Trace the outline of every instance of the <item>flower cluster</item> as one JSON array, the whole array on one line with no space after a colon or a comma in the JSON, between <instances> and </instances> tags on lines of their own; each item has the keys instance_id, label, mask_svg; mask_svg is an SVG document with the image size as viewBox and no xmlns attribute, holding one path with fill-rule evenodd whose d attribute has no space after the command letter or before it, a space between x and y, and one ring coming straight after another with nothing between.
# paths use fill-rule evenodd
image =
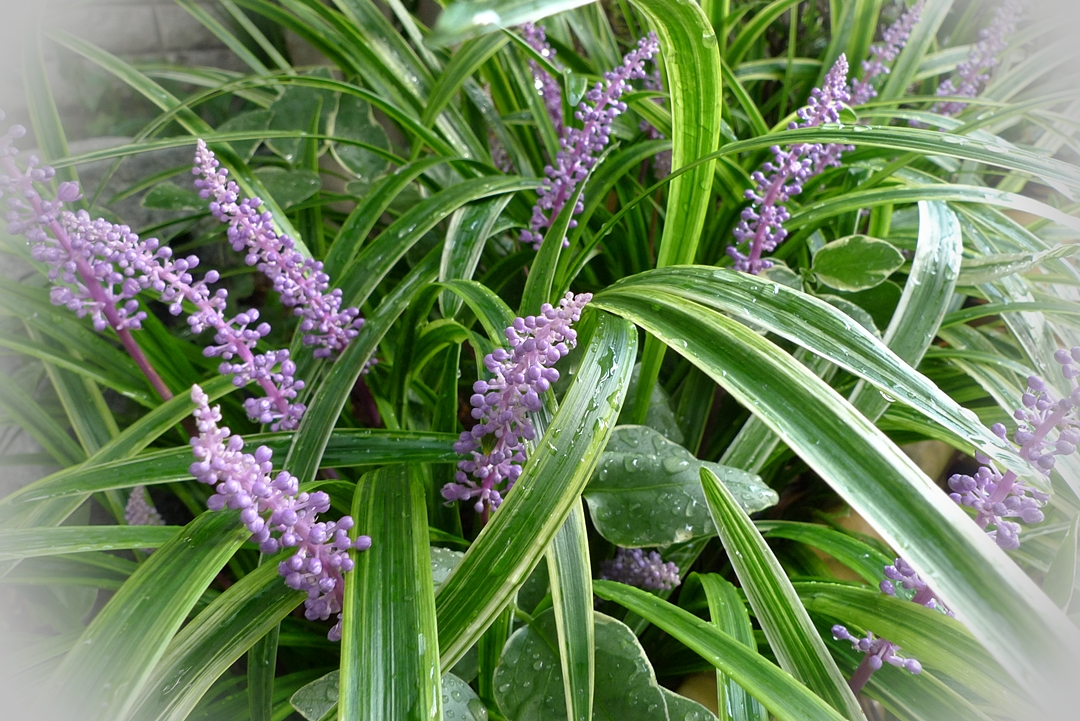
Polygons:
<instances>
[{"instance_id":1,"label":"flower cluster","mask_svg":"<svg viewBox=\"0 0 1080 721\"><path fill-rule=\"evenodd\" d=\"M553 77L534 60L530 59L528 62L537 92L541 95L550 118L556 132L561 136L564 131L564 125L561 88L557 80ZM555 52L547 42L545 29L541 26L533 23L526 23L521 26L522 36L526 43L544 58L555 64Z\"/></svg>"},{"instance_id":2,"label":"flower cluster","mask_svg":"<svg viewBox=\"0 0 1080 721\"><path fill-rule=\"evenodd\" d=\"M290 587L307 593L305 616L310 620L325 620L337 612L338 621L328 634L331 640L340 640L343 585L342 574L354 568L347 552L350 547L362 552L371 546L370 537L362 536L351 542L347 531L354 525L351 517L345 516L336 522L319 522L318 515L329 511L330 499L324 492L300 493L297 479L286 471L272 475L272 450L262 445L253 454L243 453L244 440L220 426L220 407L209 408L209 397L196 384L191 393L199 434L191 443L196 461L188 469L196 479L213 487L215 492L206 503L211 510L239 509L241 518L264 554L272 554L283 548L297 548L296 554L279 564L278 570Z\"/></svg>"},{"instance_id":3,"label":"flower cluster","mask_svg":"<svg viewBox=\"0 0 1080 721\"><path fill-rule=\"evenodd\" d=\"M1068 397L1057 399L1051 394L1043 380L1033 376L1028 378L1028 388L1021 398L1022 407L1013 412L1018 425L1012 439L1019 447L1019 455L1048 475L1055 465L1057 456L1073 454L1080 443L1080 385L1076 380L1080 375L1080 346L1069 350L1058 350L1054 358L1062 367L1062 374L1072 386ZM1049 499L1049 495L1022 482L1012 470L1002 473L992 466L988 458L979 454L975 457L982 465L973 475L955 474L948 481L952 500L976 511L975 521L1004 549L1011 550L1019 547L1020 524L1006 519L1015 518L1025 523L1037 523L1045 519L1041 508ZM1002 439L1008 434L1003 424L995 424L991 430Z\"/></svg>"},{"instance_id":4,"label":"flower cluster","mask_svg":"<svg viewBox=\"0 0 1080 721\"><path fill-rule=\"evenodd\" d=\"M894 61L905 46L913 29L920 19L925 7L925 0L920 0L906 11L899 19L883 32L882 42L874 44L870 49L871 59L862 61L863 77L852 83L851 98L851 105L862 105L878 95L872 83L875 79L890 72L888 64Z\"/></svg>"},{"instance_id":5,"label":"flower cluster","mask_svg":"<svg viewBox=\"0 0 1080 721\"><path fill-rule=\"evenodd\" d=\"M838 640L849 641L854 649L866 654L848 684L856 694L865 684L866 680L885 663L903 668L913 674L919 674L922 669L921 663L916 659L904 657L898 654L899 647L886 639L878 637L868 631L865 637L859 637L852 634L843 625L835 625L832 629L833 636ZM861 678L865 675L866 679Z\"/></svg>"},{"instance_id":6,"label":"flower cluster","mask_svg":"<svg viewBox=\"0 0 1080 721\"><path fill-rule=\"evenodd\" d=\"M525 442L535 439L535 430L528 414L542 408L540 397L560 376L553 366L575 346L577 336L571 325L578 320L584 306L592 298L591 294L574 295L568 292L556 308L545 302L539 315L516 319L505 331L511 350L499 348L485 357L484 363L493 378L474 382L471 415L477 422L472 429L463 432L454 447L457 452L471 457L459 462L455 482L446 484L442 490L443 497L449 502L472 500L478 513L497 509L506 493L520 475L526 456Z\"/></svg>"},{"instance_id":7,"label":"flower cluster","mask_svg":"<svg viewBox=\"0 0 1080 721\"><path fill-rule=\"evenodd\" d=\"M912 567L903 558L896 558L893 565L889 565L884 568L885 579L880 582L879 587L882 593L896 597L902 597L913 602L931 609L939 610L952 618L953 613L940 601Z\"/></svg>"},{"instance_id":8,"label":"flower cluster","mask_svg":"<svg viewBox=\"0 0 1080 721\"><path fill-rule=\"evenodd\" d=\"M784 204L802 191L807 181L830 167L838 167L843 153L852 150L851 146L836 144L804 144L785 149L775 145L771 148L774 158L751 176L756 186L744 194L751 203L743 212L734 232L736 244L726 248L736 270L756 274L772 266L772 262L761 257L764 252L772 252L788 235L783 225L791 216ZM845 55L840 56L826 77L822 87L813 89L807 106L797 111L799 121L790 123L789 129L812 127L838 121L844 105L863 105L876 95L873 83L880 76L889 72L887 64L894 61L906 44L914 27L921 18L925 0L920 0L883 32L883 41L870 47L871 59L862 62L863 76L848 87L848 63ZM739 249L740 244L747 244L745 253Z\"/></svg>"},{"instance_id":9,"label":"flower cluster","mask_svg":"<svg viewBox=\"0 0 1080 721\"><path fill-rule=\"evenodd\" d=\"M155 239L141 239L128 227L93 218L84 210L69 212L62 205L80 198L76 183L61 183L54 201L43 200L34 184L49 182L54 176L53 169L37 167L37 158L30 158L25 171L20 171L14 162L11 141L26 132L16 125L0 141L3 154L0 191L8 196L8 231L24 235L31 244L32 257L48 266L48 278L55 284L51 292L52 303L66 307L80 317L89 316L99 333L110 326L164 400L173 397L130 334L146 319L135 297L145 291L155 293L174 316L182 313L185 301L196 308L186 320L195 334L212 328L215 342L204 349L205 356L222 358L218 371L231 376L238 387L254 381L262 387L266 397L248 399L244 405L251 419L270 425L273 430L295 429L306 407L293 401L305 383L294 378L295 368L287 350L273 350L260 354L254 353L257 342L271 331L270 325L259 321L259 312L253 309L227 317L227 290L208 288L220 275L211 269L197 282L191 273L199 264L198 257L175 258L171 249Z\"/></svg>"},{"instance_id":10,"label":"flower cluster","mask_svg":"<svg viewBox=\"0 0 1080 721\"><path fill-rule=\"evenodd\" d=\"M583 124L581 128L566 126L561 134L560 145L554 164L545 168L546 179L538 191L539 199L533 210L529 229L521 232L521 239L539 250L544 231L569 201L578 185L583 182L597 161L598 156L609 143L612 124L616 117L626 111L627 105L619 99L629 89L631 80L646 78L645 64L659 52L659 42L654 33L639 40L637 47L624 57L622 65L604 74L604 82L599 82L588 92L575 113L575 117ZM584 210L584 202L580 197L573 212L577 214ZM576 221L571 220L570 227L576 227ZM552 105L550 98L547 102L549 109Z\"/></svg>"},{"instance_id":11,"label":"flower cluster","mask_svg":"<svg viewBox=\"0 0 1080 721\"><path fill-rule=\"evenodd\" d=\"M363 323L356 308L342 308L342 295L339 288L328 292L330 280L321 262L306 258L296 250L294 241L286 235L279 235L273 230L272 214L258 211L263 201L256 197L239 200L239 190L236 184L227 180L228 170L222 167L203 141L199 139L192 173L200 177L194 182L202 198L210 200L209 207L214 216L229 226L228 238L234 250L246 252L245 262L265 274L281 297L283 305L294 308L294 314L301 318L300 331L304 333L304 344L317 346L314 356L327 357L342 350L355 337Z\"/></svg>"},{"instance_id":12,"label":"flower cluster","mask_svg":"<svg viewBox=\"0 0 1080 721\"><path fill-rule=\"evenodd\" d=\"M1019 18L1023 11L1023 6L1020 0L1006 0L996 10L990 24L980 32L980 40L972 48L965 62L961 63L957 69L957 77L944 80L939 86L937 92L938 96L958 96L975 98L990 77L990 72L998 63L998 56L1008 45L1008 36L1014 32ZM946 116L954 116L962 111L967 104L961 101L943 101L934 105L932 112Z\"/></svg>"},{"instance_id":13,"label":"flower cluster","mask_svg":"<svg viewBox=\"0 0 1080 721\"><path fill-rule=\"evenodd\" d=\"M617 549L615 557L602 563L600 571L600 579L615 581L649 590L670 590L680 584L679 569L673 562L664 562L657 551L646 552L639 548L630 549L621 547Z\"/></svg>"},{"instance_id":14,"label":"flower cluster","mask_svg":"<svg viewBox=\"0 0 1080 721\"><path fill-rule=\"evenodd\" d=\"M741 219L734 231L737 244L728 247L727 252L734 260L734 269L754 274L772 266L772 262L761 258L763 252L774 250L788 235L783 225L791 216L784 205L790 198L801 193L806 182L829 167L839 166L839 157L849 146L800 143L785 149L778 146L771 147L774 159L752 175L756 187L745 192L745 197L752 202L741 214ZM838 121L842 109L852 98L847 84L848 66L846 56L841 55L829 72L822 87L813 89L807 106L798 111L799 122L791 122L789 129L813 127ZM745 254L738 249L738 243L748 245Z\"/></svg>"},{"instance_id":15,"label":"flower cluster","mask_svg":"<svg viewBox=\"0 0 1080 721\"><path fill-rule=\"evenodd\" d=\"M132 488L125 509L125 523L130 526L164 526L165 522L160 514L148 499L145 486L139 485Z\"/></svg>"},{"instance_id":16,"label":"flower cluster","mask_svg":"<svg viewBox=\"0 0 1080 721\"><path fill-rule=\"evenodd\" d=\"M902 668L916 675L922 671L921 663L915 659L902 656L898 653L901 647L868 631L865 637L856 636L842 625L837 624L831 628L834 639L850 642L855 650L865 654L849 682L853 692L858 693L873 674L886 663ZM900 557L884 568L885 579L879 585L880 590L887 595L904 598L929 608L938 610L948 615L953 615L933 593L910 565Z\"/></svg>"}]
</instances>

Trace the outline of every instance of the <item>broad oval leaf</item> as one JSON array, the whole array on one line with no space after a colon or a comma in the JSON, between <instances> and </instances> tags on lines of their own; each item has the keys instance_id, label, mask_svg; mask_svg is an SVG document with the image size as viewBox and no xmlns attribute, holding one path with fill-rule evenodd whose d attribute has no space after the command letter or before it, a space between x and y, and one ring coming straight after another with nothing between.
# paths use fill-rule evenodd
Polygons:
<instances>
[{"instance_id":1,"label":"broad oval leaf","mask_svg":"<svg viewBox=\"0 0 1080 721\"><path fill-rule=\"evenodd\" d=\"M610 542L625 547L662 546L715 535L715 528L702 491L698 474L701 468L708 468L720 478L746 512L752 513L774 505L779 496L755 475L744 471L697 459L688 451L649 427L630 425L616 428L584 493L596 530Z\"/></svg>"},{"instance_id":2,"label":"broad oval leaf","mask_svg":"<svg viewBox=\"0 0 1080 721\"><path fill-rule=\"evenodd\" d=\"M822 283L838 290L854 292L871 288L880 284L903 265L904 259L901 253L888 242L863 235L853 235L827 243L813 255L812 271Z\"/></svg>"},{"instance_id":3,"label":"broad oval leaf","mask_svg":"<svg viewBox=\"0 0 1080 721\"><path fill-rule=\"evenodd\" d=\"M554 610L547 610L516 631L507 642L501 662L495 672L496 701L507 721L566 720L566 707L562 697L563 681L557 645ZM596 718L641 721L668 721L667 704L648 658L632 630L620 621L600 613L594 613L597 683L594 706ZM701 719L714 718L703 707L687 699L692 711L705 712Z\"/></svg>"},{"instance_id":4,"label":"broad oval leaf","mask_svg":"<svg viewBox=\"0 0 1080 721\"><path fill-rule=\"evenodd\" d=\"M317 172L301 168L291 169L272 166L258 169L255 173L270 194L284 209L300 203L312 197L321 188L321 179Z\"/></svg>"}]
</instances>

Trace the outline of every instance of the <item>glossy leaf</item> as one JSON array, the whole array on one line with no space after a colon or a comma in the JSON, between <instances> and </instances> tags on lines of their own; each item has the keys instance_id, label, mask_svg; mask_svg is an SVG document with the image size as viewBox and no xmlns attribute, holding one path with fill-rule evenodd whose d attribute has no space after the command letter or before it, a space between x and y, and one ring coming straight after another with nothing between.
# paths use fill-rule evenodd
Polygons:
<instances>
[{"instance_id":1,"label":"glossy leaf","mask_svg":"<svg viewBox=\"0 0 1080 721\"><path fill-rule=\"evenodd\" d=\"M278 572L276 561L264 564L229 588L186 625L170 642L163 656L144 685L142 694L129 717L133 721L181 721L186 718L213 684L249 649L303 601L304 595L288 587Z\"/></svg>"},{"instance_id":2,"label":"glossy leaf","mask_svg":"<svg viewBox=\"0 0 1080 721\"><path fill-rule=\"evenodd\" d=\"M700 583L707 599L711 621L716 627L752 650L756 650L753 628L744 601L732 584L716 574L695 575L693 577ZM722 721L767 721L766 710L740 686L721 671L717 670L718 705Z\"/></svg>"},{"instance_id":3,"label":"glossy leaf","mask_svg":"<svg viewBox=\"0 0 1080 721\"><path fill-rule=\"evenodd\" d=\"M826 244L814 254L812 270L821 282L835 289L854 292L871 288L880 284L903 265L904 257L889 243L863 235L856 235L839 239Z\"/></svg>"},{"instance_id":4,"label":"glossy leaf","mask_svg":"<svg viewBox=\"0 0 1080 721\"><path fill-rule=\"evenodd\" d=\"M495 683L499 708L508 721L528 721L532 719L549 719L556 721L568 718L560 693L563 684L553 610L549 609L515 632L507 643L502 662L496 672ZM599 613L595 613L596 658L598 679L594 719L632 719L643 721L668 721L667 706L651 665L633 632L624 623Z\"/></svg>"},{"instance_id":5,"label":"glossy leaf","mask_svg":"<svg viewBox=\"0 0 1080 721\"><path fill-rule=\"evenodd\" d=\"M546 554L558 644L558 651L566 705L566 717L574 721L589 721L593 715L595 669L594 644L594 620L590 557L584 512L579 502L571 511L566 521L556 534Z\"/></svg>"},{"instance_id":6,"label":"glossy leaf","mask_svg":"<svg viewBox=\"0 0 1080 721\"><path fill-rule=\"evenodd\" d=\"M747 512L755 512L776 504L778 496L755 475L714 463L698 460L687 450L665 439L659 432L644 426L619 426L615 430L584 493L596 529L608 541L622 547L665 546L716 533L702 490L698 475L701 468L708 468L720 478Z\"/></svg>"},{"instance_id":7,"label":"glossy leaf","mask_svg":"<svg viewBox=\"0 0 1080 721\"><path fill-rule=\"evenodd\" d=\"M36 529L0 530L0 561L49 555L144 548L157 548L172 539L180 529L176 527L154 526L66 526L48 530Z\"/></svg>"},{"instance_id":8,"label":"glossy leaf","mask_svg":"<svg viewBox=\"0 0 1080 721\"><path fill-rule=\"evenodd\" d=\"M1070 640L1079 634L1063 615L1003 553L914 464L839 396L789 356L738 323L719 316L703 316L701 310L657 293L647 301L592 302L633 319L703 370L755 413L919 571L951 608L964 616L973 632L995 659L1050 707L1061 702L1053 679L1079 646ZM1007 627L996 621L1006 615L1014 621ZM758 378L769 378L765 393Z\"/></svg>"},{"instance_id":9,"label":"glossy leaf","mask_svg":"<svg viewBox=\"0 0 1080 721\"><path fill-rule=\"evenodd\" d=\"M235 512L207 513L201 515L151 556L127 581L84 631L80 640L54 671L48 683L56 691L45 695L38 701L62 716L76 715L89 720L122 718L133 708L157 661L162 658L172 637L180 627L203 590L249 534Z\"/></svg>"}]
</instances>

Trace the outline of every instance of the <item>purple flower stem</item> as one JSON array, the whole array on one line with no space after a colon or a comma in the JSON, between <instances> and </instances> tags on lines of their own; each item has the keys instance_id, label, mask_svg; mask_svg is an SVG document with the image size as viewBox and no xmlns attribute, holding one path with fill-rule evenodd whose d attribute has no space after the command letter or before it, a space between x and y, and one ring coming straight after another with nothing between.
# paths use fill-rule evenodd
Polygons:
<instances>
[{"instance_id":1,"label":"purple flower stem","mask_svg":"<svg viewBox=\"0 0 1080 721\"><path fill-rule=\"evenodd\" d=\"M882 658L886 653L888 649L888 644L883 644L877 652L873 653L865 654L855 671L849 680L849 686L854 694L858 694L878 668L882 666ZM871 659L877 659L873 662Z\"/></svg>"},{"instance_id":2,"label":"purple flower stem","mask_svg":"<svg viewBox=\"0 0 1080 721\"><path fill-rule=\"evenodd\" d=\"M1070 409L1060 406L1036 428L1030 440L1021 447L1019 454L1022 458L1027 458L1031 450L1039 446L1042 441L1064 418ZM1010 469L1006 472L989 498L990 503L1001 503L1006 499L1013 488L1018 478L1017 474Z\"/></svg>"},{"instance_id":3,"label":"purple flower stem","mask_svg":"<svg viewBox=\"0 0 1080 721\"><path fill-rule=\"evenodd\" d=\"M153 367L129 330L124 325L113 303L109 300L86 260L73 249L70 237L57 219L53 219L46 225L71 258L75 260L77 270L92 299L99 304L105 317L116 333L122 345L161 398L166 401L173 399L173 394ZM40 196L35 192L28 192L24 195L31 205L35 214L39 216L44 215ZM19 177L21 172L11 157L4 157L2 162L5 171L11 179Z\"/></svg>"}]
</instances>

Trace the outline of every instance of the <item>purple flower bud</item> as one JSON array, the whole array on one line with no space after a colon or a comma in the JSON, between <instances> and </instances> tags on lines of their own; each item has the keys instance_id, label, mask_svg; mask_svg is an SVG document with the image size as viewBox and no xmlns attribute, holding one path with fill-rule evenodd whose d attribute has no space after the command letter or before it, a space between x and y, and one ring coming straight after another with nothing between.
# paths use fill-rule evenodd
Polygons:
<instances>
[{"instance_id":1,"label":"purple flower bud","mask_svg":"<svg viewBox=\"0 0 1080 721\"><path fill-rule=\"evenodd\" d=\"M629 549L625 548L618 548L615 557L602 563L600 571L600 579L616 581L648 590L670 590L680 584L679 569L674 563L669 562L665 563L658 552L652 551L647 554L640 548Z\"/></svg>"},{"instance_id":2,"label":"purple flower bud","mask_svg":"<svg viewBox=\"0 0 1080 721\"><path fill-rule=\"evenodd\" d=\"M199 435L190 442L197 461L190 468L197 480L216 488L207 505L211 510L242 507L241 518L264 553L274 553L281 547L296 547L296 554L279 564L279 571L290 588L307 592L306 615L310 620L326 620L333 613L341 614L343 586L341 574L353 568L347 552L350 547L362 552L370 547L371 539L360 535L355 543L350 542L347 532L355 524L348 515L337 521L318 521L318 514L329 510L329 498L324 492L298 493L297 480L285 471L271 479L272 452L264 446L258 448L254 455L242 453L243 443L226 428L219 427L221 416L219 407L210 408L208 397L198 385L192 387L191 397L196 406L194 413ZM270 536L271 532L279 534L277 539Z\"/></svg>"},{"instance_id":3,"label":"purple flower bud","mask_svg":"<svg viewBox=\"0 0 1080 721\"><path fill-rule=\"evenodd\" d=\"M220 221L229 225L228 237L235 251L245 251L247 262L265 274L281 297L283 305L294 308L301 319L301 330L311 331L304 336L304 344L317 346L315 357L327 357L342 350L357 334L363 323L356 308L341 308L342 300L340 290L329 291L329 278L322 270L322 263L302 256L295 248L295 242L287 236L274 232L271 214L254 212L263 202L258 198L239 200L240 192L236 183L227 180L228 169L222 168L203 140L198 140L194 173L200 177L194 181L202 197L212 199L209 205L212 212Z\"/></svg>"},{"instance_id":4,"label":"purple flower bud","mask_svg":"<svg viewBox=\"0 0 1080 721\"><path fill-rule=\"evenodd\" d=\"M998 65L998 55L1008 47L1008 36L1015 31L1018 20L1023 11L1023 4L1018 0L1005 0L996 10L990 24L980 32L980 40L972 48L965 62L961 63L957 69L957 77L944 80L940 85L937 92L938 96L958 96L975 98L989 80L991 71ZM934 105L932 112L946 116L955 116L965 108L967 103L960 101L943 101Z\"/></svg>"},{"instance_id":5,"label":"purple flower bud","mask_svg":"<svg viewBox=\"0 0 1080 721\"><path fill-rule=\"evenodd\" d=\"M782 204L799 194L811 176L819 174L829 167L839 166L841 153L848 150L849 146L841 146L801 143L786 149L773 146L774 161L765 167L768 174L755 173L756 188L752 195L751 212L744 215L734 232L736 244L728 247L727 252L734 260L734 269L754 274L771 267L772 262L761 258L762 253L773 250L787 237L782 225L791 216ZM841 108L851 100L851 94L847 86L848 65L846 56L841 55L827 75L822 88L813 90L808 105L797 112L801 122L793 125L800 128L813 127L838 120ZM748 244L745 254L737 248L742 243Z\"/></svg>"},{"instance_id":6,"label":"purple flower bud","mask_svg":"<svg viewBox=\"0 0 1080 721\"><path fill-rule=\"evenodd\" d=\"M521 234L521 240L533 243L533 247L538 250L545 230L571 198L577 186L595 164L600 154L609 142L612 122L627 109L619 98L631 88L631 80L646 78L645 64L659 52L659 40L651 33L638 41L638 46L625 56L621 65L604 76L604 81L596 84L579 106L575 116L583 123L581 129L561 124L561 100L542 80L538 82L549 111L560 119L556 126L560 131L560 148L553 164L545 168L546 179L542 188L538 191L539 199L533 210L529 230ZM543 32L535 26L522 26L527 40L543 54L550 50L543 39ZM584 208L579 204L575 209L575 214ZM542 47L535 43L539 40L544 43ZM569 244L564 238L564 247Z\"/></svg>"},{"instance_id":7,"label":"purple flower bud","mask_svg":"<svg viewBox=\"0 0 1080 721\"><path fill-rule=\"evenodd\" d=\"M576 342L576 335L570 325L579 320L582 309L591 298L591 294L574 295L568 292L556 308L545 303L541 315L515 319L504 333L513 353L499 347L485 357L484 365L495 377L475 382L473 387L476 392L469 398L473 416L479 422L471 429L463 432L454 447L456 452L469 455L470 459L459 462L456 482L444 485L440 493L448 502L471 501L479 513L486 507L497 509L505 492L511 488L521 472L520 465L526 458L524 440L533 440L535 433L527 412L540 410L542 406L540 395L550 387L549 381L554 371L550 366L566 355ZM479 439L493 434L495 441L487 451L482 448Z\"/></svg>"}]
</instances>

